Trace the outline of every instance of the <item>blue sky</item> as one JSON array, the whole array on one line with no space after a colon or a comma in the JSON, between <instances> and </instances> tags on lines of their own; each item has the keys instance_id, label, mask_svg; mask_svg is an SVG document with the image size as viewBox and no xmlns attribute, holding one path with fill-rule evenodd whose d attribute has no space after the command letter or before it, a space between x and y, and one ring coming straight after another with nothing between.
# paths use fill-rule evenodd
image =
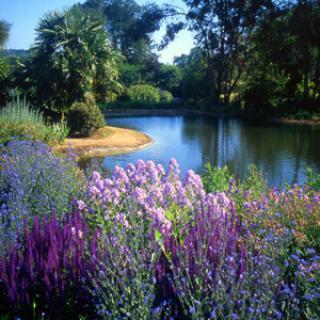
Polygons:
<instances>
[{"instance_id":1,"label":"blue sky","mask_svg":"<svg viewBox=\"0 0 320 320\"><path fill-rule=\"evenodd\" d=\"M47 12L53 10L63 10L78 2L83 2L85 1L67 0L0 0L0 19L4 19L11 24L10 38L6 45L7 49L26 49L30 47L34 40L35 34L34 30L38 23L41 16ZM167 63L172 62L173 58L184 53L188 53L193 46L193 41L191 33L184 29L168 47L159 53L160 61ZM159 4L167 3L183 7L183 0L156 0L152 2L155 2ZM155 41L160 42L160 41L165 29L162 29L154 35ZM136 0L138 3L143 4L149 2L144 0Z\"/></svg>"}]
</instances>

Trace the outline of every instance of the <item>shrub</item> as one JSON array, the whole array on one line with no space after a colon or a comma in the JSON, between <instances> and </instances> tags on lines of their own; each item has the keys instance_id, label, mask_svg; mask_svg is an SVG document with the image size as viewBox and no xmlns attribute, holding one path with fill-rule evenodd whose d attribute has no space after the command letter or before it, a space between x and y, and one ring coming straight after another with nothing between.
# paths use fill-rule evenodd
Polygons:
<instances>
[{"instance_id":1,"label":"shrub","mask_svg":"<svg viewBox=\"0 0 320 320\"><path fill-rule=\"evenodd\" d=\"M91 135L96 130L104 126L105 124L105 120L99 108L95 105L89 105L83 102L76 102L72 107L68 115L68 122L70 129L72 135L75 136L86 137Z\"/></svg>"},{"instance_id":2,"label":"shrub","mask_svg":"<svg viewBox=\"0 0 320 320\"><path fill-rule=\"evenodd\" d=\"M205 166L205 170L203 175L202 178L204 185L205 188L207 192L224 192L228 190L230 185L230 182L233 178L227 167L225 166L221 168L219 167L214 167L209 163L208 162Z\"/></svg>"},{"instance_id":3,"label":"shrub","mask_svg":"<svg viewBox=\"0 0 320 320\"><path fill-rule=\"evenodd\" d=\"M50 220L35 217L26 220L23 232L19 233L19 245L13 244L4 250L0 259L0 283L1 311L11 315L15 319L61 319L61 314L64 318L73 319L79 319L79 315L87 315L91 313L91 319L93 314L90 307L90 295L87 289L88 272L95 272L98 254L97 233L91 236L88 231L84 217L78 212L66 216L62 222L58 222L54 214ZM32 230L29 229L28 224L33 224Z\"/></svg>"},{"instance_id":4,"label":"shrub","mask_svg":"<svg viewBox=\"0 0 320 320\"><path fill-rule=\"evenodd\" d=\"M314 190L320 191L320 174L315 174L311 168L308 168L307 171L307 177L308 179L307 184Z\"/></svg>"},{"instance_id":5,"label":"shrub","mask_svg":"<svg viewBox=\"0 0 320 320\"><path fill-rule=\"evenodd\" d=\"M29 106L25 99L21 100L18 96L17 99L7 104L0 112L0 143L8 143L13 137L21 139L26 139L26 136L33 140L38 140L53 145L58 143L62 143L69 133L69 130L65 123L57 123L52 125L47 124L42 114Z\"/></svg>"},{"instance_id":6,"label":"shrub","mask_svg":"<svg viewBox=\"0 0 320 320\"><path fill-rule=\"evenodd\" d=\"M165 91L161 91L161 99L160 97L161 102L165 103L169 103L173 101L173 97L171 93L169 91L163 90Z\"/></svg>"},{"instance_id":7,"label":"shrub","mask_svg":"<svg viewBox=\"0 0 320 320\"><path fill-rule=\"evenodd\" d=\"M45 216L50 215L53 209L57 209L59 213L67 212L70 208L70 201L75 197L79 196L80 188L79 178L77 178L78 170L76 163L71 154L64 158L60 158L53 155L49 147L43 143L39 142L23 141L10 141L5 148L0 149L0 233L2 241L9 242L16 239L16 232L23 227L23 220L27 217L35 215Z\"/></svg>"},{"instance_id":8,"label":"shrub","mask_svg":"<svg viewBox=\"0 0 320 320\"><path fill-rule=\"evenodd\" d=\"M130 87L127 91L127 94L130 101L141 103L159 103L161 98L160 93L158 89L150 85L140 84L142 85L134 85Z\"/></svg>"}]
</instances>

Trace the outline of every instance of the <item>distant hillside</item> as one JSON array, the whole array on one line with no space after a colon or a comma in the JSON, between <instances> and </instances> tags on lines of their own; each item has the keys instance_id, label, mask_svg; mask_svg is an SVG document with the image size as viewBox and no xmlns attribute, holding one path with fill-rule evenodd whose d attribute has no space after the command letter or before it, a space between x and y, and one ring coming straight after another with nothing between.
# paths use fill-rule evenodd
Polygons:
<instances>
[{"instance_id":1,"label":"distant hillside","mask_svg":"<svg viewBox=\"0 0 320 320\"><path fill-rule=\"evenodd\" d=\"M30 54L30 50L18 49L3 49L5 50L0 50L0 56L5 57L14 57L12 56L23 58L27 58Z\"/></svg>"}]
</instances>

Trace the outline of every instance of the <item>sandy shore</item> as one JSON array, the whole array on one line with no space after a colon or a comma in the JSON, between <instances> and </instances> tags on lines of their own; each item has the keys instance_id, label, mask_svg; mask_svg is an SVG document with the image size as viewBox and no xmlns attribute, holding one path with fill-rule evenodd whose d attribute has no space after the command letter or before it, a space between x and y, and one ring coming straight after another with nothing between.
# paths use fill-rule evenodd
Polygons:
<instances>
[{"instance_id":1,"label":"sandy shore","mask_svg":"<svg viewBox=\"0 0 320 320\"><path fill-rule=\"evenodd\" d=\"M65 152L71 148L77 152L79 158L94 157L100 157L115 154L125 153L143 148L152 143L152 139L144 134L134 130L107 126L98 130L91 136L87 138L67 138L63 144L55 147L53 151L60 152Z\"/></svg>"}]
</instances>

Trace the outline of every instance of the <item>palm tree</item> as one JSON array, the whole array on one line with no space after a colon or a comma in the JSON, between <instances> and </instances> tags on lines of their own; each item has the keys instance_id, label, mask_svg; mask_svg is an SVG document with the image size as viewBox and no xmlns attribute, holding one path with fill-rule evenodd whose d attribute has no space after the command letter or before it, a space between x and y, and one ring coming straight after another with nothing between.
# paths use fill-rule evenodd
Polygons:
<instances>
[{"instance_id":1,"label":"palm tree","mask_svg":"<svg viewBox=\"0 0 320 320\"><path fill-rule=\"evenodd\" d=\"M9 36L9 32L10 26L6 21L2 20L0 20L0 48L3 48Z\"/></svg>"},{"instance_id":2,"label":"palm tree","mask_svg":"<svg viewBox=\"0 0 320 320\"><path fill-rule=\"evenodd\" d=\"M55 12L48 14L42 19L37 30L37 36L32 59L30 64L29 73L33 79L36 90L36 95L39 99L41 104L59 112L61 116L66 112L75 101L84 101L90 103L96 103L98 99L110 99L119 88L116 61L117 57L110 44L102 21L90 15L90 11L84 10L79 6L75 6L63 14Z\"/></svg>"}]
</instances>

